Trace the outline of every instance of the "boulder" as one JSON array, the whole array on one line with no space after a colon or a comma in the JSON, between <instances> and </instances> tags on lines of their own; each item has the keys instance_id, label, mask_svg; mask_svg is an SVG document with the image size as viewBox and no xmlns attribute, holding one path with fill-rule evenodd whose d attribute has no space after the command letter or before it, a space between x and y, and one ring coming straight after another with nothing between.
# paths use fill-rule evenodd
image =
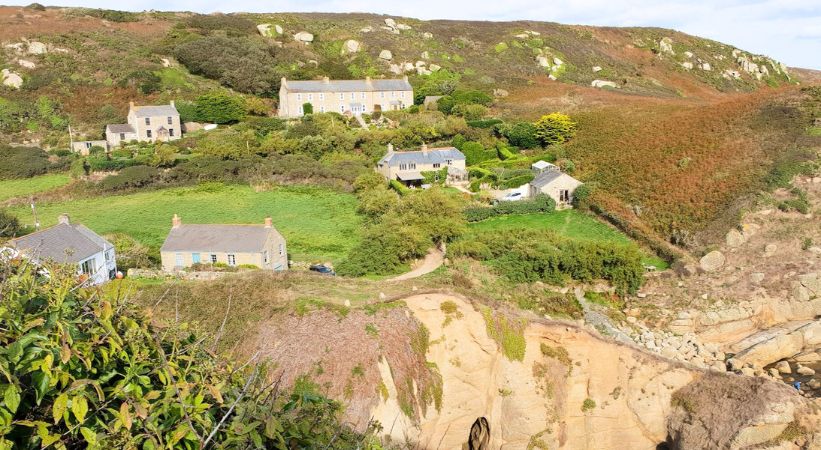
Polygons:
<instances>
[{"instance_id":1,"label":"boulder","mask_svg":"<svg viewBox=\"0 0 821 450\"><path fill-rule=\"evenodd\" d=\"M779 373L784 374L790 374L792 373L792 369L787 361L781 361L776 364L775 368Z\"/></svg>"},{"instance_id":2,"label":"boulder","mask_svg":"<svg viewBox=\"0 0 821 450\"><path fill-rule=\"evenodd\" d=\"M423 59L429 59L430 57L429 53L426 49L426 51L423 51L420 56Z\"/></svg>"},{"instance_id":3,"label":"boulder","mask_svg":"<svg viewBox=\"0 0 821 450\"><path fill-rule=\"evenodd\" d=\"M725 238L726 244L730 247L736 248L742 245L746 240L745 236L737 229L733 228L727 234Z\"/></svg>"},{"instance_id":4,"label":"boulder","mask_svg":"<svg viewBox=\"0 0 821 450\"><path fill-rule=\"evenodd\" d=\"M551 74L548 75L548 79L553 80L551 81L556 81L557 79L557 77L551 73Z\"/></svg>"},{"instance_id":5,"label":"boulder","mask_svg":"<svg viewBox=\"0 0 821 450\"><path fill-rule=\"evenodd\" d=\"M384 49L379 54L379 58L385 60L389 61L393 59L392 53L390 50Z\"/></svg>"},{"instance_id":6,"label":"boulder","mask_svg":"<svg viewBox=\"0 0 821 450\"><path fill-rule=\"evenodd\" d=\"M11 71L7 69L3 69L0 73L0 77L2 80L3 85L14 89L18 89L22 86L23 82L22 77L18 74Z\"/></svg>"},{"instance_id":7,"label":"boulder","mask_svg":"<svg viewBox=\"0 0 821 450\"><path fill-rule=\"evenodd\" d=\"M658 46L661 53L665 53L671 55L675 55L672 45L673 43L672 39L668 37L664 37L659 41Z\"/></svg>"},{"instance_id":8,"label":"boulder","mask_svg":"<svg viewBox=\"0 0 821 450\"><path fill-rule=\"evenodd\" d=\"M172 66L170 65L172 65L170 60L167 58L161 58L161 62L162 66L167 68Z\"/></svg>"},{"instance_id":9,"label":"boulder","mask_svg":"<svg viewBox=\"0 0 821 450\"><path fill-rule=\"evenodd\" d=\"M46 44L38 41L28 41L28 48L27 52L30 54L38 55L47 53L48 50Z\"/></svg>"},{"instance_id":10,"label":"boulder","mask_svg":"<svg viewBox=\"0 0 821 450\"><path fill-rule=\"evenodd\" d=\"M561 66L563 63L564 62L560 59L556 57L554 57L553 60L553 64L557 66Z\"/></svg>"},{"instance_id":11,"label":"boulder","mask_svg":"<svg viewBox=\"0 0 821 450\"><path fill-rule=\"evenodd\" d=\"M684 54L686 57L691 58L695 55L693 53L689 51L685 51Z\"/></svg>"},{"instance_id":12,"label":"boulder","mask_svg":"<svg viewBox=\"0 0 821 450\"><path fill-rule=\"evenodd\" d=\"M441 69L441 66L440 66L436 64L430 64L429 69L431 72L435 72Z\"/></svg>"},{"instance_id":13,"label":"boulder","mask_svg":"<svg viewBox=\"0 0 821 450\"><path fill-rule=\"evenodd\" d=\"M499 88L497 88L493 90L493 95L496 97L506 97L510 94L509 93L507 90Z\"/></svg>"},{"instance_id":14,"label":"boulder","mask_svg":"<svg viewBox=\"0 0 821 450\"><path fill-rule=\"evenodd\" d=\"M403 73L403 71L401 67L397 64L390 64L388 71L390 72L398 75Z\"/></svg>"},{"instance_id":15,"label":"boulder","mask_svg":"<svg viewBox=\"0 0 821 450\"><path fill-rule=\"evenodd\" d=\"M700 68L705 71L711 71L712 69L710 63L706 62L702 62L700 65Z\"/></svg>"},{"instance_id":16,"label":"boulder","mask_svg":"<svg viewBox=\"0 0 821 450\"><path fill-rule=\"evenodd\" d=\"M757 284L758 283L762 282L765 278L765 274L762 272L755 272L751 274L750 275L750 281Z\"/></svg>"},{"instance_id":17,"label":"boulder","mask_svg":"<svg viewBox=\"0 0 821 450\"><path fill-rule=\"evenodd\" d=\"M797 369L796 368L796 373L806 376L811 376L815 374L816 373L814 369L805 366L799 365Z\"/></svg>"},{"instance_id":18,"label":"boulder","mask_svg":"<svg viewBox=\"0 0 821 450\"><path fill-rule=\"evenodd\" d=\"M700 267L703 271L708 272L712 272L717 270L724 266L725 262L725 257L721 252L716 250L709 253L702 257L699 262Z\"/></svg>"},{"instance_id":19,"label":"boulder","mask_svg":"<svg viewBox=\"0 0 821 450\"><path fill-rule=\"evenodd\" d=\"M280 35L284 33L284 31L281 25L277 24L274 27L276 33Z\"/></svg>"},{"instance_id":20,"label":"boulder","mask_svg":"<svg viewBox=\"0 0 821 450\"><path fill-rule=\"evenodd\" d=\"M396 23L394 19L390 18L385 18L384 21L385 25L392 28L396 28Z\"/></svg>"},{"instance_id":21,"label":"boulder","mask_svg":"<svg viewBox=\"0 0 821 450\"><path fill-rule=\"evenodd\" d=\"M423 39L431 39L433 38L433 34L429 32L423 32L422 35Z\"/></svg>"},{"instance_id":22,"label":"boulder","mask_svg":"<svg viewBox=\"0 0 821 450\"><path fill-rule=\"evenodd\" d=\"M294 35L294 40L305 43L309 43L313 41L314 37L311 33L304 31L302 31L295 34Z\"/></svg>"},{"instance_id":23,"label":"boulder","mask_svg":"<svg viewBox=\"0 0 821 450\"><path fill-rule=\"evenodd\" d=\"M372 26L368 26L360 29L360 32L363 33L369 33L374 31L372 30L374 30Z\"/></svg>"},{"instance_id":24,"label":"boulder","mask_svg":"<svg viewBox=\"0 0 821 450\"><path fill-rule=\"evenodd\" d=\"M549 67L550 65L548 58L540 55L536 57L536 61L539 66L544 67Z\"/></svg>"},{"instance_id":25,"label":"boulder","mask_svg":"<svg viewBox=\"0 0 821 450\"><path fill-rule=\"evenodd\" d=\"M772 243L766 245L764 250L765 256L772 256L775 252L777 249L777 245Z\"/></svg>"},{"instance_id":26,"label":"boulder","mask_svg":"<svg viewBox=\"0 0 821 450\"><path fill-rule=\"evenodd\" d=\"M412 27L406 24L404 24L400 23L396 25L396 28L399 30L407 31L412 29Z\"/></svg>"},{"instance_id":27,"label":"boulder","mask_svg":"<svg viewBox=\"0 0 821 450\"><path fill-rule=\"evenodd\" d=\"M598 66L594 66L593 65L592 70L594 73L598 72L602 70L602 67Z\"/></svg>"},{"instance_id":28,"label":"boulder","mask_svg":"<svg viewBox=\"0 0 821 450\"><path fill-rule=\"evenodd\" d=\"M33 69L36 68L36 64L34 62L22 59L18 59L16 63L22 67L29 69Z\"/></svg>"},{"instance_id":29,"label":"boulder","mask_svg":"<svg viewBox=\"0 0 821 450\"><path fill-rule=\"evenodd\" d=\"M596 79L591 82L591 86L593 87L600 88L606 88L604 87L613 88L618 88L617 84L615 82L604 80Z\"/></svg>"},{"instance_id":30,"label":"boulder","mask_svg":"<svg viewBox=\"0 0 821 450\"><path fill-rule=\"evenodd\" d=\"M273 24L267 23L263 24L261 24L257 25L257 29L261 36L271 37L273 35L271 31L272 25Z\"/></svg>"},{"instance_id":31,"label":"boulder","mask_svg":"<svg viewBox=\"0 0 821 450\"><path fill-rule=\"evenodd\" d=\"M688 70L692 70L694 66L692 62L687 61L687 62L680 63L682 67Z\"/></svg>"},{"instance_id":32,"label":"boulder","mask_svg":"<svg viewBox=\"0 0 821 450\"><path fill-rule=\"evenodd\" d=\"M359 51L361 47L361 46L360 42L356 40L351 39L346 41L345 42L343 46L343 53L355 53Z\"/></svg>"}]
</instances>

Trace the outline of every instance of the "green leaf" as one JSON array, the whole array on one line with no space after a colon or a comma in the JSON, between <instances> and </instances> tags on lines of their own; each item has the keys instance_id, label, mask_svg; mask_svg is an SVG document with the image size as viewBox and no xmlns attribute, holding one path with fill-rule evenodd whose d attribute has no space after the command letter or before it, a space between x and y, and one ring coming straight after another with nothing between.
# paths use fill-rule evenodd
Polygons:
<instances>
[{"instance_id":1,"label":"green leaf","mask_svg":"<svg viewBox=\"0 0 821 450\"><path fill-rule=\"evenodd\" d=\"M40 404L45 394L48 389L50 381L50 377L44 371L39 371L32 374L32 378L34 386L36 397L36 402L38 406Z\"/></svg>"},{"instance_id":2,"label":"green leaf","mask_svg":"<svg viewBox=\"0 0 821 450\"><path fill-rule=\"evenodd\" d=\"M84 438L88 443L90 447L95 446L97 442L97 438L96 433L92 430L86 427L80 427L80 431Z\"/></svg>"},{"instance_id":3,"label":"green leaf","mask_svg":"<svg viewBox=\"0 0 821 450\"><path fill-rule=\"evenodd\" d=\"M12 413L16 412L19 406L21 398L18 389L16 385L9 385L5 391L4 398L4 402L6 406Z\"/></svg>"},{"instance_id":4,"label":"green leaf","mask_svg":"<svg viewBox=\"0 0 821 450\"><path fill-rule=\"evenodd\" d=\"M78 421L80 423L84 422L86 415L88 411L88 407L87 400L81 396L77 396L72 399L71 410L75 417Z\"/></svg>"},{"instance_id":5,"label":"green leaf","mask_svg":"<svg viewBox=\"0 0 821 450\"><path fill-rule=\"evenodd\" d=\"M55 400L52 408L52 412L55 424L58 424L63 416L67 408L68 402L68 397L66 393L61 393Z\"/></svg>"}]
</instances>

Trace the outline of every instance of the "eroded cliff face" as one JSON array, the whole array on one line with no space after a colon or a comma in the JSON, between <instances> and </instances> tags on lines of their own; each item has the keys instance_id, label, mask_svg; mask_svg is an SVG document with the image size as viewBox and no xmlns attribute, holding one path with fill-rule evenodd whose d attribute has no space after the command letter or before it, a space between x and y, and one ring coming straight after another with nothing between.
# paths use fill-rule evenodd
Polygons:
<instances>
[{"instance_id":1,"label":"eroded cliff face","mask_svg":"<svg viewBox=\"0 0 821 450\"><path fill-rule=\"evenodd\" d=\"M487 417L491 426L492 448L653 449L669 439L673 448L692 448L688 444L697 440L707 448L743 448L776 440L789 428L801 423L800 433L788 434L785 442L804 439L819 428L818 417L813 415L813 404L781 385L764 379L705 371L663 359L634 348L610 342L574 325L555 322L534 323L524 326L520 341L513 330L501 339L501 344L489 336L485 317L468 301L453 295L429 294L408 297L405 301L415 317L429 329L431 342L427 355L428 362L434 363L442 378L441 408L430 408L417 423L403 416L397 403L389 397L379 401L371 411L374 418L386 425L385 433L395 441L419 442L421 448L461 448L471 424L479 416ZM503 352L518 349L524 344L524 352L520 360L510 360ZM716 411L733 411L743 406L748 414L715 414ZM706 393L721 393L707 406L702 398ZM390 387L392 380L384 375L381 381ZM703 428L696 432L690 428L694 422ZM390 374L389 368L382 368L382 375ZM737 405L739 398L745 398L745 405ZM708 420L701 421L699 414L704 414Z\"/></svg>"}]
</instances>

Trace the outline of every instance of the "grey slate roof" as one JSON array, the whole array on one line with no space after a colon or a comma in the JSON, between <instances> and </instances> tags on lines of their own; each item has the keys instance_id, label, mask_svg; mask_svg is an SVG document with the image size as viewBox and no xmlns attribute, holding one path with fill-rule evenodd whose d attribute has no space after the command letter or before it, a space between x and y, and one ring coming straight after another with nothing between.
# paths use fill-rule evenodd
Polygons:
<instances>
[{"instance_id":1,"label":"grey slate roof","mask_svg":"<svg viewBox=\"0 0 821 450\"><path fill-rule=\"evenodd\" d=\"M10 245L36 259L41 261L50 260L60 263L78 263L107 248L111 248L112 244L81 224L61 224L9 241Z\"/></svg>"},{"instance_id":2,"label":"grey slate roof","mask_svg":"<svg viewBox=\"0 0 821 450\"><path fill-rule=\"evenodd\" d=\"M286 81L286 89L290 92L298 93L305 92L353 92L394 91L411 91L412 87L409 82L404 79L371 79L370 85L365 79L359 80L330 80L326 82L323 80L290 80Z\"/></svg>"},{"instance_id":3,"label":"grey slate roof","mask_svg":"<svg viewBox=\"0 0 821 450\"><path fill-rule=\"evenodd\" d=\"M179 114L175 107L170 105L146 105L144 106L135 106L134 110L136 117L142 118L146 117L163 116L178 116Z\"/></svg>"},{"instance_id":4,"label":"grey slate roof","mask_svg":"<svg viewBox=\"0 0 821 450\"><path fill-rule=\"evenodd\" d=\"M557 170L553 170L539 173L530 184L538 188L541 188L551 183L563 175L563 173Z\"/></svg>"},{"instance_id":5,"label":"grey slate roof","mask_svg":"<svg viewBox=\"0 0 821 450\"><path fill-rule=\"evenodd\" d=\"M278 234L275 228L266 228L262 225L207 224L182 224L178 227L171 229L160 251L179 252L235 252L240 253L261 252L264 248L268 235L272 232Z\"/></svg>"},{"instance_id":6,"label":"grey slate roof","mask_svg":"<svg viewBox=\"0 0 821 450\"><path fill-rule=\"evenodd\" d=\"M110 124L106 126L109 132L116 133L134 133L136 132L133 127L129 124Z\"/></svg>"},{"instance_id":7,"label":"grey slate roof","mask_svg":"<svg viewBox=\"0 0 821 450\"><path fill-rule=\"evenodd\" d=\"M379 162L380 165L386 163L392 167L397 166L401 163L406 163L411 162L421 164L444 163L446 159L455 160L464 160L465 156L457 149L453 147L446 147L442 148L433 148L426 151L412 151L390 152L383 157Z\"/></svg>"}]
</instances>

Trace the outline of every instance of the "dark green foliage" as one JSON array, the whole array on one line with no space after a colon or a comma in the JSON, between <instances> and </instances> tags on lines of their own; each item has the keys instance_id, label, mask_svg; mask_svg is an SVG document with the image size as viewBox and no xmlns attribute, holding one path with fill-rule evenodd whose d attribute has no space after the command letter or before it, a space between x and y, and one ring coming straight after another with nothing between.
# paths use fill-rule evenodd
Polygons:
<instances>
[{"instance_id":1,"label":"dark green foliage","mask_svg":"<svg viewBox=\"0 0 821 450\"><path fill-rule=\"evenodd\" d=\"M4 210L0 210L0 237L11 237L18 236L22 228L17 217L12 215L8 213Z\"/></svg>"},{"instance_id":2,"label":"dark green foliage","mask_svg":"<svg viewBox=\"0 0 821 450\"><path fill-rule=\"evenodd\" d=\"M307 115L309 114L313 114L313 107L312 103L305 103L301 106L303 106L303 114Z\"/></svg>"},{"instance_id":3,"label":"dark green foliage","mask_svg":"<svg viewBox=\"0 0 821 450\"><path fill-rule=\"evenodd\" d=\"M242 99L223 92L213 91L202 95L196 99L196 116L199 121L221 124L231 123L241 121L245 116L245 106Z\"/></svg>"},{"instance_id":4,"label":"dark green foliage","mask_svg":"<svg viewBox=\"0 0 821 450\"><path fill-rule=\"evenodd\" d=\"M437 101L437 109L446 114L450 114L454 113L454 107L461 105L479 105L488 106L492 104L492 98L491 96L480 91L454 91L452 94L444 96Z\"/></svg>"},{"instance_id":5,"label":"dark green foliage","mask_svg":"<svg viewBox=\"0 0 821 450\"><path fill-rule=\"evenodd\" d=\"M182 123L189 122L195 122L199 120L197 113L197 106L195 102L185 101L179 101L175 103L175 106L180 115L180 120Z\"/></svg>"},{"instance_id":6,"label":"dark green foliage","mask_svg":"<svg viewBox=\"0 0 821 450\"><path fill-rule=\"evenodd\" d=\"M579 241L564 238L549 230L516 229L492 231L455 242L449 249L452 254L471 257L487 261L504 276L515 282L527 282L544 281L556 284L563 284L566 278L587 282L602 279L609 281L620 295L635 293L642 284L644 271L639 250L635 246L601 242Z\"/></svg>"},{"instance_id":7,"label":"dark green foliage","mask_svg":"<svg viewBox=\"0 0 821 450\"><path fill-rule=\"evenodd\" d=\"M500 124L504 122L500 119L491 118L493 119L490 119L468 120L467 123L470 126L476 128L488 129Z\"/></svg>"},{"instance_id":8,"label":"dark green foliage","mask_svg":"<svg viewBox=\"0 0 821 450\"><path fill-rule=\"evenodd\" d=\"M96 289L79 288L74 268L50 266L48 279L41 278L30 264L13 263L2 267L0 291L4 306L0 311L0 366L3 370L0 447L30 450L45 448L168 448L191 449L211 446L237 448L379 448L370 436L373 426L360 435L339 421L342 405L321 396L316 389L303 388L290 394L269 383L268 370L263 364L242 365L223 359L207 349L203 339L176 325L157 327L126 300Z\"/></svg>"},{"instance_id":9,"label":"dark green foliage","mask_svg":"<svg viewBox=\"0 0 821 450\"><path fill-rule=\"evenodd\" d=\"M102 9L80 9L79 13L89 16L112 22L135 22L139 21L139 15L136 13L125 11Z\"/></svg>"},{"instance_id":10,"label":"dark green foliage","mask_svg":"<svg viewBox=\"0 0 821 450\"><path fill-rule=\"evenodd\" d=\"M217 80L224 85L241 92L271 96L275 95L279 88L280 74L275 70L276 62L273 56L273 49L259 41L244 37L233 38L216 35L201 38L181 44L174 49L176 58L193 73Z\"/></svg>"},{"instance_id":11,"label":"dark green foliage","mask_svg":"<svg viewBox=\"0 0 821 450\"><path fill-rule=\"evenodd\" d=\"M285 130L285 121L277 117L249 117L240 125L253 129L258 137L262 138L274 132Z\"/></svg>"},{"instance_id":12,"label":"dark green foliage","mask_svg":"<svg viewBox=\"0 0 821 450\"><path fill-rule=\"evenodd\" d=\"M574 208L579 209L589 209L590 205L590 199L593 192L594 186L587 184L582 184L575 189L572 195L572 204Z\"/></svg>"},{"instance_id":13,"label":"dark green foliage","mask_svg":"<svg viewBox=\"0 0 821 450\"><path fill-rule=\"evenodd\" d=\"M50 169L51 165L48 159L48 154L41 149L30 147L13 147L0 145L0 179L17 178L28 178L45 173Z\"/></svg>"},{"instance_id":14,"label":"dark green foliage","mask_svg":"<svg viewBox=\"0 0 821 450\"><path fill-rule=\"evenodd\" d=\"M139 164L134 159L124 159L112 158L105 156L91 156L84 159L88 165L89 171L93 172L100 171L114 171L123 169L127 167Z\"/></svg>"},{"instance_id":15,"label":"dark green foliage","mask_svg":"<svg viewBox=\"0 0 821 450\"><path fill-rule=\"evenodd\" d=\"M224 31L230 36L239 36L257 33L256 24L250 20L234 15L217 14L215 15L206 15L196 14L185 20L184 23L187 27L194 28L205 35L219 30Z\"/></svg>"},{"instance_id":16,"label":"dark green foliage","mask_svg":"<svg viewBox=\"0 0 821 450\"><path fill-rule=\"evenodd\" d=\"M122 87L131 86L136 87L141 94L146 95L160 91L162 87L162 81L160 77L153 72L148 70L137 70L129 74L122 80L120 84Z\"/></svg>"},{"instance_id":17,"label":"dark green foliage","mask_svg":"<svg viewBox=\"0 0 821 450\"><path fill-rule=\"evenodd\" d=\"M534 175L531 173L524 174L515 176L502 180L495 186L499 189L508 189L517 188L525 184L530 183L534 179Z\"/></svg>"},{"instance_id":18,"label":"dark green foliage","mask_svg":"<svg viewBox=\"0 0 821 450\"><path fill-rule=\"evenodd\" d=\"M109 176L100 181L97 185L99 189L107 191L113 191L138 188L150 185L158 178L159 172L157 168L143 165L139 165L125 168L115 175Z\"/></svg>"},{"instance_id":19,"label":"dark green foliage","mask_svg":"<svg viewBox=\"0 0 821 450\"><path fill-rule=\"evenodd\" d=\"M798 188L793 188L790 193L796 197L782 201L778 204L778 208L783 211L796 211L803 214L807 214L810 209L810 203L808 199L806 191Z\"/></svg>"},{"instance_id":20,"label":"dark green foliage","mask_svg":"<svg viewBox=\"0 0 821 450\"><path fill-rule=\"evenodd\" d=\"M512 145L521 148L529 149L538 147L540 142L536 135L537 130L535 125L529 122L517 122L512 124L499 127L500 134L509 140L507 141Z\"/></svg>"},{"instance_id":21,"label":"dark green foliage","mask_svg":"<svg viewBox=\"0 0 821 450\"><path fill-rule=\"evenodd\" d=\"M485 149L480 142L469 141L462 144L459 148L466 157L466 165L471 166L477 164L483 161L494 159L498 156L495 149Z\"/></svg>"},{"instance_id":22,"label":"dark green foliage","mask_svg":"<svg viewBox=\"0 0 821 450\"><path fill-rule=\"evenodd\" d=\"M551 197L541 194L532 199L513 202L499 202L495 205L491 207L472 207L466 208L464 212L467 222L476 222L501 215L543 213L549 213L555 211L556 203Z\"/></svg>"}]
</instances>

